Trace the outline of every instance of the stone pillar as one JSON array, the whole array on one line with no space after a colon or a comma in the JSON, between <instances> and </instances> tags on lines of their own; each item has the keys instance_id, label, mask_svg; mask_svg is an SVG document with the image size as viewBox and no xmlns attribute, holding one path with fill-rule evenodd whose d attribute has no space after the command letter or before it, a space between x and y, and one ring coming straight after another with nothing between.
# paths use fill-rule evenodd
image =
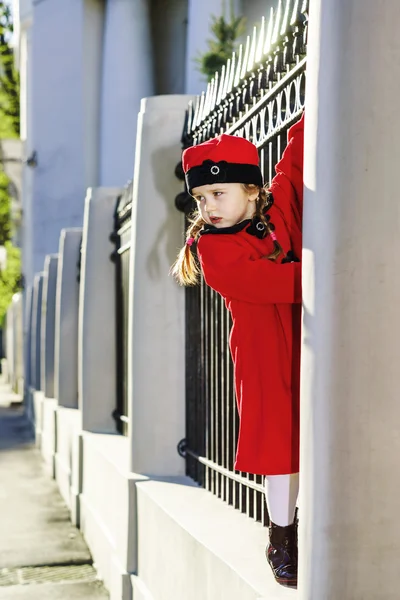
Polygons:
<instances>
[{"instance_id":1,"label":"stone pillar","mask_svg":"<svg viewBox=\"0 0 400 600\"><path fill-rule=\"evenodd\" d=\"M102 69L104 23L107 0L83 0L83 15L82 58L85 74L82 81L83 89L83 109L84 119L83 144L85 159L85 189L98 185L99 175L99 158L100 136ZM83 223L81 219L79 226Z\"/></svg>"},{"instance_id":2,"label":"stone pillar","mask_svg":"<svg viewBox=\"0 0 400 600\"><path fill-rule=\"evenodd\" d=\"M395 65L400 64L400 38L398 34L400 3L396 0L378 3L374 0L316 0L311 3L307 71L303 284L304 288L304 345L302 354L300 548L299 599L304 600L358 600L395 599L400 597L396 575L400 567L400 525L398 517L400 474L399 334L400 330L400 239L398 159L400 155L399 80Z\"/></svg>"},{"instance_id":3,"label":"stone pillar","mask_svg":"<svg viewBox=\"0 0 400 600\"><path fill-rule=\"evenodd\" d=\"M7 378L8 382L12 385L14 384L14 375L15 371L14 358L14 344L15 340L14 333L14 306L12 301L7 310L6 315L6 348L7 370Z\"/></svg>"},{"instance_id":4,"label":"stone pillar","mask_svg":"<svg viewBox=\"0 0 400 600\"><path fill-rule=\"evenodd\" d=\"M33 320L33 286L29 286L25 291L25 307L24 330L24 403L26 414L31 422L34 418L33 411L33 406L31 388L32 390L32 342Z\"/></svg>"},{"instance_id":5,"label":"stone pillar","mask_svg":"<svg viewBox=\"0 0 400 600\"><path fill-rule=\"evenodd\" d=\"M33 309L33 286L29 286L25 293L25 308L24 331L24 371L25 387L29 389L32 383L31 360L31 339L32 331Z\"/></svg>"},{"instance_id":6,"label":"stone pillar","mask_svg":"<svg viewBox=\"0 0 400 600\"><path fill-rule=\"evenodd\" d=\"M98 183L102 186L122 186L132 177L133 171L137 115L139 111L141 98L153 94L153 71L149 16L149 2L145 0L107 0L104 35L101 117L100 178Z\"/></svg>"},{"instance_id":7,"label":"stone pillar","mask_svg":"<svg viewBox=\"0 0 400 600\"><path fill-rule=\"evenodd\" d=\"M99 188L88 190L85 207L83 236L82 242L81 277L79 304L78 347L78 391L79 407L82 412L82 428L87 431L107 433L116 433L116 427L112 414L116 406L116 362L115 335L116 321L115 294L115 266L109 257L114 249L109 237L113 230L113 217L118 195L123 191L119 188Z\"/></svg>"},{"instance_id":8,"label":"stone pillar","mask_svg":"<svg viewBox=\"0 0 400 600\"><path fill-rule=\"evenodd\" d=\"M61 230L60 240L56 300L55 341L55 396L59 405L69 408L78 408L78 381L77 370L78 360L77 356L78 348L78 326L80 263L80 249L82 237L82 228Z\"/></svg>"},{"instance_id":9,"label":"stone pillar","mask_svg":"<svg viewBox=\"0 0 400 600\"><path fill-rule=\"evenodd\" d=\"M180 138L185 112L189 97L172 95L143 99L138 122L137 153L135 163L133 196L130 286L130 318L129 345L130 369L128 383L130 403L128 416L130 420L129 432L131 447L131 470L138 473L169 475L184 474L184 462L177 453L176 446L185 433L184 372L184 290L177 285L169 275L169 270L183 241L183 215L177 211L172 200L182 189L182 183L175 178L174 170L181 157Z\"/></svg>"},{"instance_id":10,"label":"stone pillar","mask_svg":"<svg viewBox=\"0 0 400 600\"><path fill-rule=\"evenodd\" d=\"M58 260L58 255L47 255L44 264L43 294L42 299L41 340L41 388L46 398L54 398L54 364L55 342L55 315L57 276Z\"/></svg>"},{"instance_id":11,"label":"stone pillar","mask_svg":"<svg viewBox=\"0 0 400 600\"><path fill-rule=\"evenodd\" d=\"M32 329L31 338L31 385L34 390L41 390L41 325L42 303L43 280L44 274L43 272L36 274L34 278L33 287Z\"/></svg>"},{"instance_id":12,"label":"stone pillar","mask_svg":"<svg viewBox=\"0 0 400 600\"><path fill-rule=\"evenodd\" d=\"M150 3L151 11L152 48L154 65L154 95L173 94L182 94L185 90L186 53L187 39L188 5L188 0L178 0L168 3L168 10L165 10L166 6L165 0L154 0Z\"/></svg>"},{"instance_id":13,"label":"stone pillar","mask_svg":"<svg viewBox=\"0 0 400 600\"><path fill-rule=\"evenodd\" d=\"M12 301L13 329L13 366L14 370L13 375L13 382L12 382L14 390L19 394L23 395L23 380L24 376L23 367L23 301L21 293L15 293Z\"/></svg>"}]
</instances>

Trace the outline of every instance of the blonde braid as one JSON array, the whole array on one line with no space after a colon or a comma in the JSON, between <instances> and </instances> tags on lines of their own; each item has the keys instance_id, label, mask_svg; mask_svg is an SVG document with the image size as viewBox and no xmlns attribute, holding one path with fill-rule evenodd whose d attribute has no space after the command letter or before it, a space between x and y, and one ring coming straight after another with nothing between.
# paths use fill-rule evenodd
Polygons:
<instances>
[{"instance_id":1,"label":"blonde braid","mask_svg":"<svg viewBox=\"0 0 400 600\"><path fill-rule=\"evenodd\" d=\"M192 286L197 284L201 273L198 263L191 249L191 244L187 244L189 240L197 241L200 231L205 223L205 222L198 211L194 212L190 221L190 225L186 232L186 243L180 251L177 258L170 271L181 286Z\"/></svg>"},{"instance_id":2,"label":"blonde braid","mask_svg":"<svg viewBox=\"0 0 400 600\"><path fill-rule=\"evenodd\" d=\"M269 209L272 204L271 199L270 200L271 195L269 191L265 188L259 188L259 194L255 204L255 216L257 216L263 224L266 230L267 234L272 234L272 229L269 224L269 221L266 217L266 209ZM275 260L283 253L283 249L277 240L274 240L274 251L269 255L264 258L271 260ZM258 186L251 184L243 184L243 185L247 192L251 192L255 190Z\"/></svg>"}]
</instances>

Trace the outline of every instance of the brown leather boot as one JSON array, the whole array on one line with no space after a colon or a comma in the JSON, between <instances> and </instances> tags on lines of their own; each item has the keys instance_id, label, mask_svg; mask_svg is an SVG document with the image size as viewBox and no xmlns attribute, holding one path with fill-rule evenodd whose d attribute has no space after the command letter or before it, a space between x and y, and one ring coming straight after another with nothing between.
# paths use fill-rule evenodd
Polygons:
<instances>
[{"instance_id":1,"label":"brown leather boot","mask_svg":"<svg viewBox=\"0 0 400 600\"><path fill-rule=\"evenodd\" d=\"M266 549L266 556L273 572L276 580L281 585L289 587L297 587L297 531L296 522L288 526L284 527L279 526L271 522L269 528L270 542Z\"/></svg>"}]
</instances>

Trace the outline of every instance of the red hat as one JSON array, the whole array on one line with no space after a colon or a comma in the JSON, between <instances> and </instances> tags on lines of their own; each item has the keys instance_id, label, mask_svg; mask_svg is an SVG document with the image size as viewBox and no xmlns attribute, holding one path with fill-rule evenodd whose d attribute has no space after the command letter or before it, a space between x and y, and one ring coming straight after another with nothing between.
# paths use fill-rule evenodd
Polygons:
<instances>
[{"instance_id":1,"label":"red hat","mask_svg":"<svg viewBox=\"0 0 400 600\"><path fill-rule=\"evenodd\" d=\"M259 158L256 146L249 141L241 137L223 134L198 145L187 148L183 153L182 159L183 169L185 173L186 184L190 193L194 187L216 183L235 183L254 184L262 187L263 180L259 164Z\"/></svg>"}]
</instances>

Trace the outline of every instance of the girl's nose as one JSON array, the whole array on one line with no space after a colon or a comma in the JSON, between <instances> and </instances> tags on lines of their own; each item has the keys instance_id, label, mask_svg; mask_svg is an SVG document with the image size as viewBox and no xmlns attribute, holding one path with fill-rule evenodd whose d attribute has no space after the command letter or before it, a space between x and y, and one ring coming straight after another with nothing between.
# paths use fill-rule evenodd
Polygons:
<instances>
[{"instance_id":1,"label":"girl's nose","mask_svg":"<svg viewBox=\"0 0 400 600\"><path fill-rule=\"evenodd\" d=\"M215 211L216 208L215 203L213 200L209 199L205 201L205 211L208 213Z\"/></svg>"}]
</instances>

